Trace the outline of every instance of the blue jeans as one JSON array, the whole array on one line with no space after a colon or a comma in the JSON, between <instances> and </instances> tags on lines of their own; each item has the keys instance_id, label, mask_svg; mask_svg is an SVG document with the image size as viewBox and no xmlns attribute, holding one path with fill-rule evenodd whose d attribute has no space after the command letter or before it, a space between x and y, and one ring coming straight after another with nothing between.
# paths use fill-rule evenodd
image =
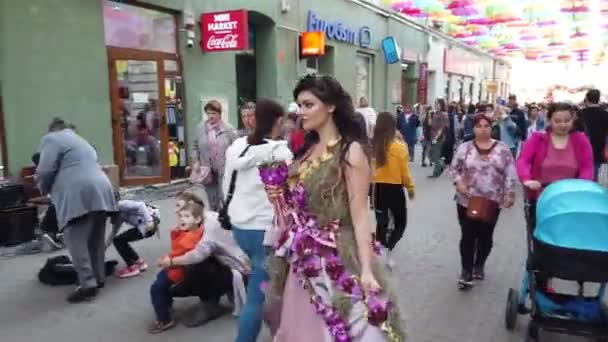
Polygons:
<instances>
[{"instance_id":1,"label":"blue jeans","mask_svg":"<svg viewBox=\"0 0 608 342\"><path fill-rule=\"evenodd\" d=\"M262 282L268 281L269 277L264 267L266 252L263 243L265 231L261 230L247 230L238 228L233 226L232 230L234 238L239 246L247 255L251 259L252 269L248 281L246 302L239 316L238 327L238 332L236 342L255 342L261 328L262 320L262 310L265 297L260 287Z\"/></svg>"},{"instance_id":2,"label":"blue jeans","mask_svg":"<svg viewBox=\"0 0 608 342\"><path fill-rule=\"evenodd\" d=\"M150 290L151 301L155 312L157 321L165 323L171 321L171 309L173 300L169 290L172 285L172 283L168 276L167 272L164 270L158 273L157 276L156 281L151 285Z\"/></svg>"}]
</instances>

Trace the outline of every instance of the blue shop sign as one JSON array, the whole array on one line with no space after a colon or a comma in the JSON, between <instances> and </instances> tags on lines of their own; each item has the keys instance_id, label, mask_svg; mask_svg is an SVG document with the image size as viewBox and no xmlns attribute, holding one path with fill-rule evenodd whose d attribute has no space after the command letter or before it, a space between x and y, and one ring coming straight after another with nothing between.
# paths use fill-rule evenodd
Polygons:
<instances>
[{"instance_id":1,"label":"blue shop sign","mask_svg":"<svg viewBox=\"0 0 608 342\"><path fill-rule=\"evenodd\" d=\"M384 54L385 60L387 64L393 64L397 63L401 61L401 52L399 47L394 37L390 36L382 39L382 49Z\"/></svg>"},{"instance_id":2,"label":"blue shop sign","mask_svg":"<svg viewBox=\"0 0 608 342\"><path fill-rule=\"evenodd\" d=\"M357 44L364 48L368 48L371 44L372 35L369 27L366 26L360 27L357 31L347 26L343 23L339 21L326 21L319 18L316 12L310 10L308 13L308 22L307 31L312 32L320 31L325 33L326 37L329 39L353 45Z\"/></svg>"}]
</instances>

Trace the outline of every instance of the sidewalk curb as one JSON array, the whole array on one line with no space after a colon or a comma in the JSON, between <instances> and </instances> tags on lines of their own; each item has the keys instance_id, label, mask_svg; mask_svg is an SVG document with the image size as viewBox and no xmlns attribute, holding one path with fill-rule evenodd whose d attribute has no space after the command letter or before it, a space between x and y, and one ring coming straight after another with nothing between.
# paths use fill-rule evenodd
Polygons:
<instances>
[{"instance_id":1,"label":"sidewalk curb","mask_svg":"<svg viewBox=\"0 0 608 342\"><path fill-rule=\"evenodd\" d=\"M152 189L162 191L167 190L173 187L182 186L190 183L188 179L179 179L166 183L162 183L150 185L140 186L125 187L121 187L119 191L121 196L122 197L130 195L146 189Z\"/></svg>"}]
</instances>

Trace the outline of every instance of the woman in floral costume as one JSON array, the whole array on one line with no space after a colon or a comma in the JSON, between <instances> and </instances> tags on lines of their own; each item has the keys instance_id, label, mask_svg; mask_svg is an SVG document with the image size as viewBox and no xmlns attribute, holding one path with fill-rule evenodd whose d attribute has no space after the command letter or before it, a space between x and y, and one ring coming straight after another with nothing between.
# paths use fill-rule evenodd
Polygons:
<instances>
[{"instance_id":1,"label":"woman in floral costume","mask_svg":"<svg viewBox=\"0 0 608 342\"><path fill-rule=\"evenodd\" d=\"M289 169L288 178L285 165L275 168L260 166L261 179L268 187L277 214L280 233L268 262L268 270L271 280L266 299L270 303L281 302L280 324L274 338L275 342L322 341L405 341L405 333L394 297L389 294L384 274L376 258L367 199L371 172L364 142L366 137L356 122L351 98L333 77L309 75L301 79L294 91L294 97L300 107L304 129L311 134L305 146L306 151Z\"/></svg>"}]
</instances>

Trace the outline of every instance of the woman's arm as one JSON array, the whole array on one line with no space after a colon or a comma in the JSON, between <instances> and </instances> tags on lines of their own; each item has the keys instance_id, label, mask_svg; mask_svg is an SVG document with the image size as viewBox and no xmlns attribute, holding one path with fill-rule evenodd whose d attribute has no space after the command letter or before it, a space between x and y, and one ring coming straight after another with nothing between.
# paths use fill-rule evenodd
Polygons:
<instances>
[{"instance_id":1,"label":"woman's arm","mask_svg":"<svg viewBox=\"0 0 608 342\"><path fill-rule=\"evenodd\" d=\"M368 196L371 174L369 163L361 145L355 142L349 146L347 158L348 165L344 166L349 203L350 214L353 222L359 260L361 264L361 274L370 274L372 270L372 230L370 220L368 204Z\"/></svg>"},{"instance_id":2,"label":"woman's arm","mask_svg":"<svg viewBox=\"0 0 608 342\"><path fill-rule=\"evenodd\" d=\"M464 173L467 150L470 143L462 143L458 148L454 156L451 164L448 170L448 175L452 180L455 183L461 182L464 177Z\"/></svg>"},{"instance_id":3,"label":"woman's arm","mask_svg":"<svg viewBox=\"0 0 608 342\"><path fill-rule=\"evenodd\" d=\"M195 264L205 261L209 257L217 250L218 244L210 239L206 239L203 237L199 242L194 249L180 256L169 258L165 261L167 262L161 260L161 266L164 267L183 266Z\"/></svg>"},{"instance_id":4,"label":"woman's arm","mask_svg":"<svg viewBox=\"0 0 608 342\"><path fill-rule=\"evenodd\" d=\"M504 180L504 187L503 192L505 195L505 202L504 204L507 208L512 206L514 202L515 198L515 188L517 181L517 174L514 159L510 150L505 147L502 151L502 157L505 161Z\"/></svg>"},{"instance_id":5,"label":"woman's arm","mask_svg":"<svg viewBox=\"0 0 608 342\"><path fill-rule=\"evenodd\" d=\"M198 125L196 129L196 133L191 152L191 161L194 163L200 162L200 155L199 142L201 141L202 137L202 129L204 129L205 128L200 126L201 124Z\"/></svg>"},{"instance_id":6,"label":"woman's arm","mask_svg":"<svg viewBox=\"0 0 608 342\"><path fill-rule=\"evenodd\" d=\"M232 178L232 172L233 174L235 160L233 160L233 156L234 152L232 150L234 149L234 145L230 145L225 152L225 156L224 175L222 182L222 189L224 196L227 196L229 188L230 183Z\"/></svg>"},{"instance_id":7,"label":"woman's arm","mask_svg":"<svg viewBox=\"0 0 608 342\"><path fill-rule=\"evenodd\" d=\"M409 198L412 199L415 195L415 185L409 169L409 153L407 148L402 144L396 144L397 152L401 159L400 162L400 171L402 183L407 190Z\"/></svg>"},{"instance_id":8,"label":"woman's arm","mask_svg":"<svg viewBox=\"0 0 608 342\"><path fill-rule=\"evenodd\" d=\"M540 135L537 133L531 136L524 144L521 151L520 155L516 163L516 171L519 178L522 183L532 179L532 166L534 161L535 153L539 146L540 139Z\"/></svg>"},{"instance_id":9,"label":"woman's arm","mask_svg":"<svg viewBox=\"0 0 608 342\"><path fill-rule=\"evenodd\" d=\"M56 176L59 171L60 161L62 157L62 153L60 145L51 136L47 135L41 140L40 151L40 160L35 173L35 177L40 191L44 194L48 194L52 189Z\"/></svg>"}]
</instances>

